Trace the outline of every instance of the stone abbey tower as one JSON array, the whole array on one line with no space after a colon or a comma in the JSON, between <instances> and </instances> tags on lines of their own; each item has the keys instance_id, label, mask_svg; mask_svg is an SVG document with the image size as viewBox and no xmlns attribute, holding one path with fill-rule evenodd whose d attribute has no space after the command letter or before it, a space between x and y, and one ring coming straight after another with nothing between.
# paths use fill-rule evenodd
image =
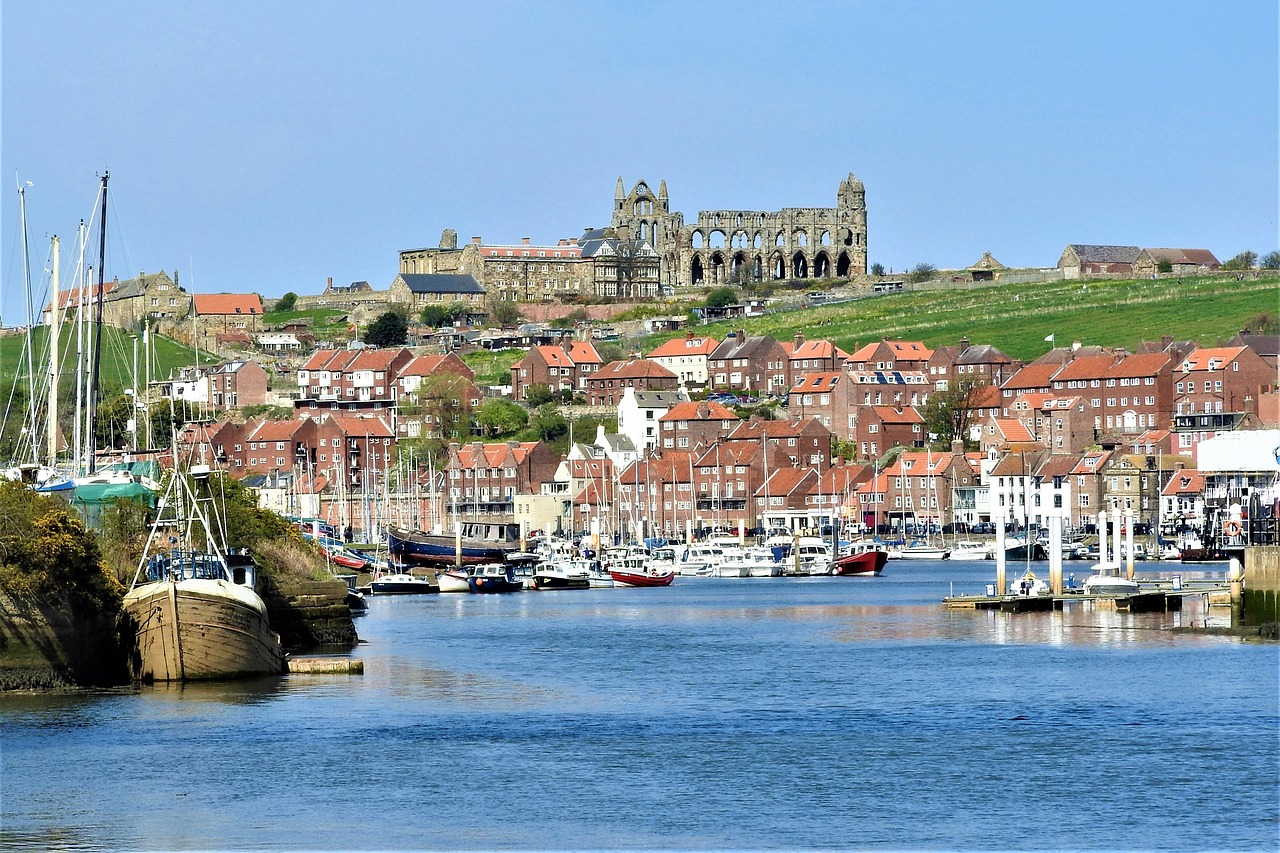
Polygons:
<instances>
[{"instance_id":1,"label":"stone abbey tower","mask_svg":"<svg viewBox=\"0 0 1280 853\"><path fill-rule=\"evenodd\" d=\"M671 212L665 180L661 182L656 197L645 181L638 182L628 194L620 177L616 186L611 225L620 232L649 242L661 259L660 281L678 288L711 287L734 282L818 278L858 278L867 275L867 221L864 186L851 172L838 188L835 208L785 208L776 212L722 210L700 211L695 222L686 226L683 214Z\"/></svg>"}]
</instances>

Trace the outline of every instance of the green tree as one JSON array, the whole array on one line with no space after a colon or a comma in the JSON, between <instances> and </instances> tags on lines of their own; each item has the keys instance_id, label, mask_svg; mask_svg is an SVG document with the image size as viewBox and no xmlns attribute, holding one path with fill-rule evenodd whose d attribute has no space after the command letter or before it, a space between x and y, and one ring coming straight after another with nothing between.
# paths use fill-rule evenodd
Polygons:
<instances>
[{"instance_id":1,"label":"green tree","mask_svg":"<svg viewBox=\"0 0 1280 853\"><path fill-rule=\"evenodd\" d=\"M556 394L548 385L540 383L535 383L525 388L525 402L531 408L536 408L551 402L556 399Z\"/></svg>"},{"instance_id":2,"label":"green tree","mask_svg":"<svg viewBox=\"0 0 1280 853\"><path fill-rule=\"evenodd\" d=\"M366 344L382 347L404 346L407 341L408 322L404 315L395 311L387 311L382 314L368 327L362 339Z\"/></svg>"},{"instance_id":3,"label":"green tree","mask_svg":"<svg viewBox=\"0 0 1280 853\"><path fill-rule=\"evenodd\" d=\"M1221 269L1228 271L1244 271L1252 269L1256 265L1258 258L1257 253L1247 250L1238 254L1223 264Z\"/></svg>"},{"instance_id":4,"label":"green tree","mask_svg":"<svg viewBox=\"0 0 1280 853\"><path fill-rule=\"evenodd\" d=\"M551 443L567 435L569 427L568 422L554 404L544 404L534 411L529 423L529 428L535 439Z\"/></svg>"},{"instance_id":5,"label":"green tree","mask_svg":"<svg viewBox=\"0 0 1280 853\"><path fill-rule=\"evenodd\" d=\"M486 435L495 436L511 435L525 428L529 421L528 410L516 403L503 399L492 399L482 405L477 415L477 422L482 428Z\"/></svg>"},{"instance_id":6,"label":"green tree","mask_svg":"<svg viewBox=\"0 0 1280 853\"><path fill-rule=\"evenodd\" d=\"M920 410L928 435L936 435L939 443L946 445L957 439L970 444L969 430L980 396L988 384L985 379L953 381L945 390L934 392Z\"/></svg>"},{"instance_id":7,"label":"green tree","mask_svg":"<svg viewBox=\"0 0 1280 853\"><path fill-rule=\"evenodd\" d=\"M926 262L922 262L913 267L910 273L910 280L916 283L925 282L934 278L937 273L937 268L933 265Z\"/></svg>"},{"instance_id":8,"label":"green tree","mask_svg":"<svg viewBox=\"0 0 1280 853\"><path fill-rule=\"evenodd\" d=\"M707 307L722 307L734 304L738 301L738 292L736 288L727 286L714 289L708 295L704 304Z\"/></svg>"},{"instance_id":9,"label":"green tree","mask_svg":"<svg viewBox=\"0 0 1280 853\"><path fill-rule=\"evenodd\" d=\"M418 390L416 395L424 415L430 418L431 430L442 439L465 440L470 434L472 407L469 397L469 382L464 377L453 374L442 373L427 376Z\"/></svg>"},{"instance_id":10,"label":"green tree","mask_svg":"<svg viewBox=\"0 0 1280 853\"><path fill-rule=\"evenodd\" d=\"M1173 263L1168 259L1161 259L1157 264L1157 273L1166 274L1173 272Z\"/></svg>"},{"instance_id":11,"label":"green tree","mask_svg":"<svg viewBox=\"0 0 1280 853\"><path fill-rule=\"evenodd\" d=\"M1273 270L1280 269L1280 250L1273 250L1262 257L1259 265L1262 269Z\"/></svg>"},{"instance_id":12,"label":"green tree","mask_svg":"<svg viewBox=\"0 0 1280 853\"><path fill-rule=\"evenodd\" d=\"M451 325L464 316L468 310L467 304L460 301L456 301L452 303L429 305L423 308L419 315L420 323L435 328Z\"/></svg>"},{"instance_id":13,"label":"green tree","mask_svg":"<svg viewBox=\"0 0 1280 853\"><path fill-rule=\"evenodd\" d=\"M292 292L288 292L275 303L274 310L278 312L288 312L294 310L298 297L296 293Z\"/></svg>"},{"instance_id":14,"label":"green tree","mask_svg":"<svg viewBox=\"0 0 1280 853\"><path fill-rule=\"evenodd\" d=\"M496 302L490 307L489 315L492 322L503 328L511 328L521 324L523 316L516 302L501 300Z\"/></svg>"},{"instance_id":15,"label":"green tree","mask_svg":"<svg viewBox=\"0 0 1280 853\"><path fill-rule=\"evenodd\" d=\"M880 263L875 263L871 265L870 274L874 276L885 276L885 267Z\"/></svg>"}]
</instances>

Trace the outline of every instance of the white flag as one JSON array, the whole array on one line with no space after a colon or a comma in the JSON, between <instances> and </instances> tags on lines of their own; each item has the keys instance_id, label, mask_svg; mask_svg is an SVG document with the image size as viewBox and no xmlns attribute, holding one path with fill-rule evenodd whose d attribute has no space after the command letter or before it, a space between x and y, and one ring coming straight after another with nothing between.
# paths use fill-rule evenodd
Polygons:
<instances>
[{"instance_id":1,"label":"white flag","mask_svg":"<svg viewBox=\"0 0 1280 853\"><path fill-rule=\"evenodd\" d=\"M1046 342L1054 342L1055 338L1054 334L1051 334L1043 339Z\"/></svg>"}]
</instances>

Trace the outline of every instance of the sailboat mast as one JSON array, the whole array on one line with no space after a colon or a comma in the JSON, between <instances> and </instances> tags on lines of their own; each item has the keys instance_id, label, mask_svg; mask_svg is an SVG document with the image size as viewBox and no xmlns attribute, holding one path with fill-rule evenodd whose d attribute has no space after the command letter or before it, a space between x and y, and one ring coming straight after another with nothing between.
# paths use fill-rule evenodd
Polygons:
<instances>
[{"instance_id":1,"label":"sailboat mast","mask_svg":"<svg viewBox=\"0 0 1280 853\"><path fill-rule=\"evenodd\" d=\"M59 285L60 267L60 240L55 234L51 239L51 299L48 322L50 353L48 402L47 411L47 453L48 463L52 466L56 461L57 451L59 382L60 372L59 358L61 322Z\"/></svg>"},{"instance_id":2,"label":"sailboat mast","mask_svg":"<svg viewBox=\"0 0 1280 853\"><path fill-rule=\"evenodd\" d=\"M36 391L33 352L34 346L33 330L34 322L29 257L29 243L26 214L25 195L25 186L19 183L18 189L23 246L23 263L24 285L27 318L26 329L26 359L28 386L28 398L29 420L27 428L33 461L36 453Z\"/></svg>"},{"instance_id":3,"label":"sailboat mast","mask_svg":"<svg viewBox=\"0 0 1280 853\"><path fill-rule=\"evenodd\" d=\"M79 226L77 238L78 252L76 271L73 277L73 290L75 294L76 312L76 395L73 431L74 474L78 476L83 472L82 463L82 414L85 410L84 403L85 380L84 367L84 298L86 277L84 263L87 238L87 230L82 219Z\"/></svg>"},{"instance_id":4,"label":"sailboat mast","mask_svg":"<svg viewBox=\"0 0 1280 853\"><path fill-rule=\"evenodd\" d=\"M88 444L88 474L93 475L96 471L96 432L100 390L99 386L102 337L105 255L106 230L107 226L107 187L110 173L104 173L102 180L102 194L99 251L98 290L96 297L94 336L94 347L88 404L89 413L87 434L85 439Z\"/></svg>"}]
</instances>

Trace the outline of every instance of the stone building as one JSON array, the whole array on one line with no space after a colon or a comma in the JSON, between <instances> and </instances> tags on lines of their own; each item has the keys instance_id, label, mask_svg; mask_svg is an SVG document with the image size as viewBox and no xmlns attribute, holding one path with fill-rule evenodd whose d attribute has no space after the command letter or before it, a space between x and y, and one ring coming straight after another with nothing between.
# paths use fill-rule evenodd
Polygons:
<instances>
[{"instance_id":1,"label":"stone building","mask_svg":"<svg viewBox=\"0 0 1280 853\"><path fill-rule=\"evenodd\" d=\"M852 173L839 185L835 208L784 208L775 212L731 210L700 211L694 223L686 225L683 214L671 211L665 180L661 182L656 196L642 179L627 193L620 177L616 185L611 225L652 246L659 256L661 283L677 288L714 287L736 279L773 280L816 278L855 278L867 274L867 222L864 186Z\"/></svg>"}]
</instances>

